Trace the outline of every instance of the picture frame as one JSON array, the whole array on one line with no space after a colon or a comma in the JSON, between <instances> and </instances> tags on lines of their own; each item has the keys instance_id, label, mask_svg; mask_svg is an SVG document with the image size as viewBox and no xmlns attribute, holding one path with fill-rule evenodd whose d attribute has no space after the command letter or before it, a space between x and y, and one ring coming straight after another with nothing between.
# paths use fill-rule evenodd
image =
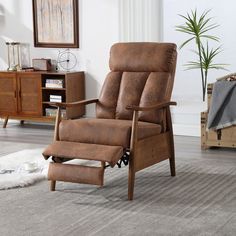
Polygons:
<instances>
[{"instance_id":1,"label":"picture frame","mask_svg":"<svg viewBox=\"0 0 236 236\"><path fill-rule=\"evenodd\" d=\"M59 48L79 48L79 17L78 0L57 0L59 1L51 0L32 0L33 10L34 46L36 47Z\"/></svg>"}]
</instances>

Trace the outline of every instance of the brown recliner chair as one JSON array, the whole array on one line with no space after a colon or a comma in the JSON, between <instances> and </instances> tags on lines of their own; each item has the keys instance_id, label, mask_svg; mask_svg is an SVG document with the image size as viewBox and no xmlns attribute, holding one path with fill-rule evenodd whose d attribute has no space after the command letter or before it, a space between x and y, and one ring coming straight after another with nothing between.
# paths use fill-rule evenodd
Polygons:
<instances>
[{"instance_id":1,"label":"brown recliner chair","mask_svg":"<svg viewBox=\"0 0 236 236\"><path fill-rule=\"evenodd\" d=\"M175 161L173 135L170 110L168 105L176 105L176 102L170 102L174 79L176 63L176 45L171 43L118 43L112 46L110 54L110 72L107 76L102 89L99 99L94 99L70 103L58 103L58 112L56 120L54 142L46 148L43 154L46 159L51 156L55 163L50 163L48 175L48 179L51 180L51 191L55 190L56 181L62 181L93 184L103 186L104 171L108 163L112 168L118 163L119 166L122 160L126 165L129 161L128 193L128 199L132 201L134 189L135 173L145 168L164 160L169 159L170 165L171 175L175 177ZM64 120L60 119L61 108L79 106L83 106L92 103L96 103L96 118L92 118ZM72 159L84 159L102 162L99 167L68 164L64 161Z\"/></svg>"}]
</instances>

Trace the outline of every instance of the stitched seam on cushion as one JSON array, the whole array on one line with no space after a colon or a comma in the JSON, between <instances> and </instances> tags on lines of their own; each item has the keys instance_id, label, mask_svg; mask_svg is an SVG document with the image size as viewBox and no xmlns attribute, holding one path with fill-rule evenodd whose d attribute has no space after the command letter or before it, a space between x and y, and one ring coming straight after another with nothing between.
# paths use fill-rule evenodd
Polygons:
<instances>
[{"instance_id":1,"label":"stitched seam on cushion","mask_svg":"<svg viewBox=\"0 0 236 236\"><path fill-rule=\"evenodd\" d=\"M147 83L148 80L151 74L152 73L154 72L149 72L148 76L147 77L146 81L141 94L139 102L139 107L140 105L141 99L143 95L143 92ZM139 112L138 119L139 120L141 112Z\"/></svg>"},{"instance_id":2,"label":"stitched seam on cushion","mask_svg":"<svg viewBox=\"0 0 236 236\"><path fill-rule=\"evenodd\" d=\"M140 106L140 102L143 94L144 89L149 78L152 72L149 72L148 77L147 75L146 81L143 88L142 92L139 99L139 103L138 103ZM145 71L145 73L146 73L146 72Z\"/></svg>"},{"instance_id":3,"label":"stitched seam on cushion","mask_svg":"<svg viewBox=\"0 0 236 236\"><path fill-rule=\"evenodd\" d=\"M115 108L114 111L115 115L114 113L114 117L116 120L117 106L118 100L120 92L120 88L123 75L123 71L110 71L113 72L117 73L121 72L120 79L119 89L118 94L116 101L115 107L113 108Z\"/></svg>"},{"instance_id":4,"label":"stitched seam on cushion","mask_svg":"<svg viewBox=\"0 0 236 236\"><path fill-rule=\"evenodd\" d=\"M115 119L117 119L117 106L120 93L121 82L122 82L124 71L122 71L121 76L120 83L119 90L116 102L116 104L115 109L116 107L115 112Z\"/></svg>"}]
</instances>

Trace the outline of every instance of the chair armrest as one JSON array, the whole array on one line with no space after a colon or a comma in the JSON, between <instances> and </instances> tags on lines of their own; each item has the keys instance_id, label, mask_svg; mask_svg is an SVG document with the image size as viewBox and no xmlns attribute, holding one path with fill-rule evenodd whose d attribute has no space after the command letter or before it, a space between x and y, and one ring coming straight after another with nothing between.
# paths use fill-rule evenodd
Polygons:
<instances>
[{"instance_id":1,"label":"chair armrest","mask_svg":"<svg viewBox=\"0 0 236 236\"><path fill-rule=\"evenodd\" d=\"M141 107L133 105L128 105L126 108L126 109L136 111L147 111L157 109L161 109L167 107L171 105L177 105L177 103L172 101L167 101L169 102L163 102L154 104L154 105L143 107Z\"/></svg>"},{"instance_id":2,"label":"chair armrest","mask_svg":"<svg viewBox=\"0 0 236 236\"><path fill-rule=\"evenodd\" d=\"M60 108L73 107L79 106L86 105L93 103L97 103L98 101L98 99L90 99L88 100L83 100L75 102L67 103L52 103L51 106L60 107Z\"/></svg>"},{"instance_id":3,"label":"chair armrest","mask_svg":"<svg viewBox=\"0 0 236 236\"><path fill-rule=\"evenodd\" d=\"M131 145L130 143L131 148L131 152L132 154L135 150L135 148L138 138L137 140L138 126L138 115L139 111L147 111L155 109L160 109L167 108L171 105L177 105L177 103L172 101L165 101L163 102L154 104L154 105L143 107L141 107L133 105L129 105L125 108L133 111L133 116L131 134ZM170 111L171 110L167 109L167 122L169 121L171 125ZM172 130L172 126L171 126L171 130Z\"/></svg>"}]
</instances>

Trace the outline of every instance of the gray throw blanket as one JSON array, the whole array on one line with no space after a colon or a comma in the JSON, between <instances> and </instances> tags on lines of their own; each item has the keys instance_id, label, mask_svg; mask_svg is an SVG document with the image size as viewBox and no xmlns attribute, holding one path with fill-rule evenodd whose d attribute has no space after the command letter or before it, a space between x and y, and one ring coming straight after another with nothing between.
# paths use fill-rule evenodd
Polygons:
<instances>
[{"instance_id":1,"label":"gray throw blanket","mask_svg":"<svg viewBox=\"0 0 236 236\"><path fill-rule=\"evenodd\" d=\"M212 98L208 118L208 129L212 129L216 130L231 126L235 124L236 124L236 81L218 81L214 84Z\"/></svg>"}]
</instances>

